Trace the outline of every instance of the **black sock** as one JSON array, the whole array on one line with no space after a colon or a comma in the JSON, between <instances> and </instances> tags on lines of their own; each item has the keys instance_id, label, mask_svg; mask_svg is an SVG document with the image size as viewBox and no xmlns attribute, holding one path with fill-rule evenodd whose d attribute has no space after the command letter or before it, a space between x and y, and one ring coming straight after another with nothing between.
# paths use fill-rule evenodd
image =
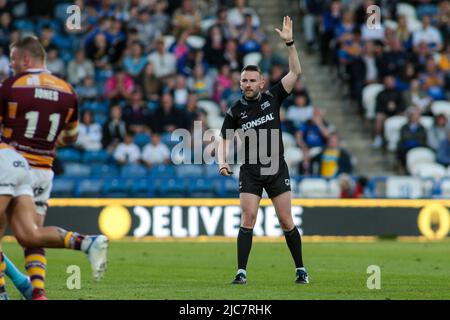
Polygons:
<instances>
[{"instance_id":1,"label":"black sock","mask_svg":"<svg viewBox=\"0 0 450 320\"><path fill-rule=\"evenodd\" d=\"M237 240L238 262L238 269L242 269L246 270L248 259L252 245L253 229L249 229L241 227L240 227Z\"/></svg>"},{"instance_id":2,"label":"black sock","mask_svg":"<svg viewBox=\"0 0 450 320\"><path fill-rule=\"evenodd\" d=\"M286 240L288 246L295 263L297 269L303 267L302 253L301 236L296 226L292 230L284 232Z\"/></svg>"}]
</instances>

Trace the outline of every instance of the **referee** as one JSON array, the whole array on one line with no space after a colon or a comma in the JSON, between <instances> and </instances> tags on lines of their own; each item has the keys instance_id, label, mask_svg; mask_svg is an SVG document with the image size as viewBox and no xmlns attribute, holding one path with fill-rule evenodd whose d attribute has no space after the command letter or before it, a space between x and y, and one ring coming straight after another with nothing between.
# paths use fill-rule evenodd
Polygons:
<instances>
[{"instance_id":1,"label":"referee","mask_svg":"<svg viewBox=\"0 0 450 320\"><path fill-rule=\"evenodd\" d=\"M291 195L289 171L284 158L284 153L281 135L280 110L281 103L290 93L301 72L301 68L297 51L294 45L291 17L284 16L282 30L275 29L287 47L289 58L289 71L281 80L267 91L263 91L265 83L260 70L257 66L249 65L244 67L241 74L240 85L243 95L241 99L228 109L222 128L218 156L220 174L229 177L232 173L228 162L227 152L234 139L227 132L243 132L247 135L248 131L254 130L258 138L257 144L244 142L245 158L240 168L239 181L241 216L241 223L237 239L238 263L238 271L232 284L246 284L246 267L252 244L253 231L263 190L265 189L273 204L275 209L288 246L296 266L296 283L304 284L309 282L307 272L303 265L301 237L297 228L294 224L291 213ZM257 150L261 151L261 146L265 151L269 150L271 172L267 170L267 161L263 161L261 155L255 157ZM268 131L268 139L263 137L262 131ZM274 151L274 143L279 146Z\"/></svg>"}]
</instances>

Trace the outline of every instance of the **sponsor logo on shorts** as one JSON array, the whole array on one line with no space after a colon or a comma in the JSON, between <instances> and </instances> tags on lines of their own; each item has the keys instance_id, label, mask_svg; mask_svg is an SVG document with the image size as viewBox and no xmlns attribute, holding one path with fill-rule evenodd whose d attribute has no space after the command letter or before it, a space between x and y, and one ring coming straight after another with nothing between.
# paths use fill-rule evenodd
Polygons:
<instances>
[{"instance_id":1,"label":"sponsor logo on shorts","mask_svg":"<svg viewBox=\"0 0 450 320\"><path fill-rule=\"evenodd\" d=\"M44 192L44 189L41 187L36 187L38 188L34 188L33 191L35 197L39 196L40 195Z\"/></svg>"},{"instance_id":2,"label":"sponsor logo on shorts","mask_svg":"<svg viewBox=\"0 0 450 320\"><path fill-rule=\"evenodd\" d=\"M285 182L286 186L290 186L290 179L285 179Z\"/></svg>"},{"instance_id":3,"label":"sponsor logo on shorts","mask_svg":"<svg viewBox=\"0 0 450 320\"><path fill-rule=\"evenodd\" d=\"M24 168L26 167L25 163L23 161L17 160L19 161L14 161L13 164L14 167L17 168L19 167Z\"/></svg>"}]
</instances>

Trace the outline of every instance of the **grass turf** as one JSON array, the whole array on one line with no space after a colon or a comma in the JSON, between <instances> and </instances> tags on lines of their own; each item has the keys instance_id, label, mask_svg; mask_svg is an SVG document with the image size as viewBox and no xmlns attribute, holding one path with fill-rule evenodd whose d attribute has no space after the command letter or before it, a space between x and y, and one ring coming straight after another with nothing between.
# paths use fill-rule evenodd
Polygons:
<instances>
[{"instance_id":1,"label":"grass turf","mask_svg":"<svg viewBox=\"0 0 450 320\"><path fill-rule=\"evenodd\" d=\"M65 250L46 250L49 262L46 287L49 299L273 299L435 299L450 299L450 242L406 243L394 241L379 241L371 243L303 243L305 264L309 272L311 284L298 286L294 282L294 268L286 243L254 243L248 264L248 283L244 286L233 286L229 284L235 273L236 250L235 243L163 242L121 242L110 243L108 272L103 280L97 283L91 279L90 266L82 253ZM68 290L65 283L70 275L66 272L69 265L78 265L81 269L81 290ZM378 265L381 269L381 290L369 290L366 285L368 277L367 268L371 265ZM15 243L3 243L4 251L19 267L23 262L21 248ZM7 279L7 289L12 299L19 299L18 293Z\"/></svg>"}]
</instances>

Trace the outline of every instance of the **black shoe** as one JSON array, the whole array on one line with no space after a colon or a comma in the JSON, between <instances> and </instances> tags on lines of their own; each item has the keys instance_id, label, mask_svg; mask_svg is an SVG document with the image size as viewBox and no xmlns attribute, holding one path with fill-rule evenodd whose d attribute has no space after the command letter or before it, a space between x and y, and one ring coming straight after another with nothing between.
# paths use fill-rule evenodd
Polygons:
<instances>
[{"instance_id":1,"label":"black shoe","mask_svg":"<svg viewBox=\"0 0 450 320\"><path fill-rule=\"evenodd\" d=\"M242 273L238 273L235 278L232 282L232 284L246 284L246 276Z\"/></svg>"},{"instance_id":2,"label":"black shoe","mask_svg":"<svg viewBox=\"0 0 450 320\"><path fill-rule=\"evenodd\" d=\"M295 282L298 284L308 284L309 282L309 278L307 272L303 270L297 270L296 273L296 278Z\"/></svg>"}]
</instances>

